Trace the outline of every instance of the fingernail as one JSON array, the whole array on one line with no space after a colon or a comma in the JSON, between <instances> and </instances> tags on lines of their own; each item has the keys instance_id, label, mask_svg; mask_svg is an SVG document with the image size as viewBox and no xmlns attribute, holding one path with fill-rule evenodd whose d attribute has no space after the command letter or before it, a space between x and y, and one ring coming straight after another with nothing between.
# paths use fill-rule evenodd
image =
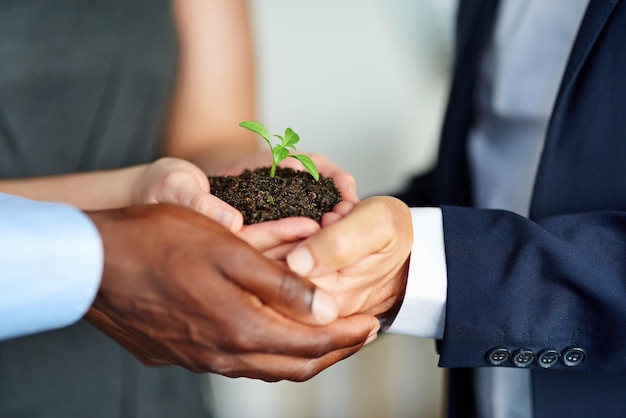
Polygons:
<instances>
[{"instance_id":1,"label":"fingernail","mask_svg":"<svg viewBox=\"0 0 626 418\"><path fill-rule=\"evenodd\" d=\"M338 306L334 298L325 292L318 289L315 292L313 299L311 308L314 316L320 324L327 324L337 319L339 311L338 310Z\"/></svg>"},{"instance_id":2,"label":"fingernail","mask_svg":"<svg viewBox=\"0 0 626 418\"><path fill-rule=\"evenodd\" d=\"M365 342L364 345L367 345L377 339L378 335L378 329L373 329L368 336L368 337Z\"/></svg>"},{"instance_id":3,"label":"fingernail","mask_svg":"<svg viewBox=\"0 0 626 418\"><path fill-rule=\"evenodd\" d=\"M211 214L211 219L220 224L224 226L230 230L233 224L235 219L235 215L230 211L225 210L221 209L217 209Z\"/></svg>"},{"instance_id":4,"label":"fingernail","mask_svg":"<svg viewBox=\"0 0 626 418\"><path fill-rule=\"evenodd\" d=\"M296 273L305 276L313 270L314 266L314 260L309 250L305 247L300 247L295 250L287 255L287 263L290 269Z\"/></svg>"}]
</instances>

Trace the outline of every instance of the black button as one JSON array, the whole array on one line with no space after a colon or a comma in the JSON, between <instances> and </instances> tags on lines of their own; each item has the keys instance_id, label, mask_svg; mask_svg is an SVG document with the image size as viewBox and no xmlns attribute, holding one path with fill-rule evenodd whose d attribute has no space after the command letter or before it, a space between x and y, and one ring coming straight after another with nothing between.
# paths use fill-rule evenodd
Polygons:
<instances>
[{"instance_id":1,"label":"black button","mask_svg":"<svg viewBox=\"0 0 626 418\"><path fill-rule=\"evenodd\" d=\"M543 351L539 353L538 358L538 365L543 368L551 368L556 364L560 357L560 353L554 350L548 349Z\"/></svg>"},{"instance_id":2,"label":"black button","mask_svg":"<svg viewBox=\"0 0 626 418\"><path fill-rule=\"evenodd\" d=\"M576 347L570 347L563 351L562 356L562 360L565 365L570 367L574 367L579 365L584 360L586 355L583 349Z\"/></svg>"},{"instance_id":3,"label":"black button","mask_svg":"<svg viewBox=\"0 0 626 418\"><path fill-rule=\"evenodd\" d=\"M531 365L535 358L535 354L532 351L521 349L514 353L513 358L513 364L518 367L523 368L527 367Z\"/></svg>"},{"instance_id":4,"label":"black button","mask_svg":"<svg viewBox=\"0 0 626 418\"><path fill-rule=\"evenodd\" d=\"M509 359L511 355L509 350L504 348L495 348L488 352L487 359L491 365L496 366L501 365Z\"/></svg>"}]
</instances>

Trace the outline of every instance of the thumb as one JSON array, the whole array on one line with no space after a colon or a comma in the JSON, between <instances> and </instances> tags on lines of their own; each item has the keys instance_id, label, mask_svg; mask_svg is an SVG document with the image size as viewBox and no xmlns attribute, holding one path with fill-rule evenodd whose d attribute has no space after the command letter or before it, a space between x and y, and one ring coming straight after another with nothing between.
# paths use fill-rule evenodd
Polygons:
<instances>
[{"instance_id":1,"label":"thumb","mask_svg":"<svg viewBox=\"0 0 626 418\"><path fill-rule=\"evenodd\" d=\"M189 208L198 212L206 216L228 229L234 233L240 231L243 226L243 215L237 210L225 202L215 196L205 192L201 192L194 195L191 199L189 204Z\"/></svg>"},{"instance_id":2,"label":"thumb","mask_svg":"<svg viewBox=\"0 0 626 418\"><path fill-rule=\"evenodd\" d=\"M281 263L275 262L265 257L247 244L235 247L230 246L228 255L238 262L229 262L222 265L223 272L230 280L257 297L264 303L288 317L310 324L318 325L327 324L338 318L339 312L339 307L335 298L315 285L310 281L294 273Z\"/></svg>"},{"instance_id":3,"label":"thumb","mask_svg":"<svg viewBox=\"0 0 626 418\"><path fill-rule=\"evenodd\" d=\"M313 277L333 273L353 265L358 261L372 254L378 253L386 249L398 234L396 219L405 216L403 208L405 205L395 198L383 196L368 198L360 203L348 214L342 218L329 223L318 232L291 251L286 257L289 268L293 271L305 277Z\"/></svg>"},{"instance_id":4,"label":"thumb","mask_svg":"<svg viewBox=\"0 0 626 418\"><path fill-rule=\"evenodd\" d=\"M207 177L198 169L190 165L184 169L170 174L165 182L168 186L162 188L160 198L156 200L162 203L175 203L193 210L206 216L233 232L237 232L243 227L243 215L237 210L222 200L209 193L210 186Z\"/></svg>"}]
</instances>

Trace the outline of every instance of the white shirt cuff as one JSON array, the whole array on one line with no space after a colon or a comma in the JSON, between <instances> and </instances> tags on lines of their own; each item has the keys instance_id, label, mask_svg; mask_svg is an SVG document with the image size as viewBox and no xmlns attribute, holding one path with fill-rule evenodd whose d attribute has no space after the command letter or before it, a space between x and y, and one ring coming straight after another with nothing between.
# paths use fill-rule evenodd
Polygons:
<instances>
[{"instance_id":1,"label":"white shirt cuff","mask_svg":"<svg viewBox=\"0 0 626 418\"><path fill-rule=\"evenodd\" d=\"M443 338L447 292L447 273L445 259L442 213L439 208L411 208L414 239L409 267L407 288L403 303L396 317L387 332L410 335L428 338Z\"/></svg>"},{"instance_id":2,"label":"white shirt cuff","mask_svg":"<svg viewBox=\"0 0 626 418\"><path fill-rule=\"evenodd\" d=\"M36 202L0 193L0 340L65 326L79 320L86 312L94 299L100 284L104 256L100 236L95 226L83 212L66 205Z\"/></svg>"}]
</instances>

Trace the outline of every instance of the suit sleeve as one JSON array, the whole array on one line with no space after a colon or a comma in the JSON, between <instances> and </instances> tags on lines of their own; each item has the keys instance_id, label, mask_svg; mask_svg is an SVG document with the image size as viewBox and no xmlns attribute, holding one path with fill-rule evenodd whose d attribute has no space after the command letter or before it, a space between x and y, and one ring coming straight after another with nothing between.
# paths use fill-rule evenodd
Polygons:
<instances>
[{"instance_id":1,"label":"suit sleeve","mask_svg":"<svg viewBox=\"0 0 626 418\"><path fill-rule=\"evenodd\" d=\"M440 365L444 367L471 367L494 366L613 372L626 370L626 356L620 352L626 343L626 213L612 211L554 216L533 221L509 212L455 207L442 207L448 284L445 328L440 347Z\"/></svg>"},{"instance_id":2,"label":"suit sleeve","mask_svg":"<svg viewBox=\"0 0 626 418\"><path fill-rule=\"evenodd\" d=\"M100 237L97 230L86 215L76 209L65 205L36 202L0 193L0 340L6 339L65 326L79 320L91 304L99 286L103 263L103 252Z\"/></svg>"}]
</instances>

